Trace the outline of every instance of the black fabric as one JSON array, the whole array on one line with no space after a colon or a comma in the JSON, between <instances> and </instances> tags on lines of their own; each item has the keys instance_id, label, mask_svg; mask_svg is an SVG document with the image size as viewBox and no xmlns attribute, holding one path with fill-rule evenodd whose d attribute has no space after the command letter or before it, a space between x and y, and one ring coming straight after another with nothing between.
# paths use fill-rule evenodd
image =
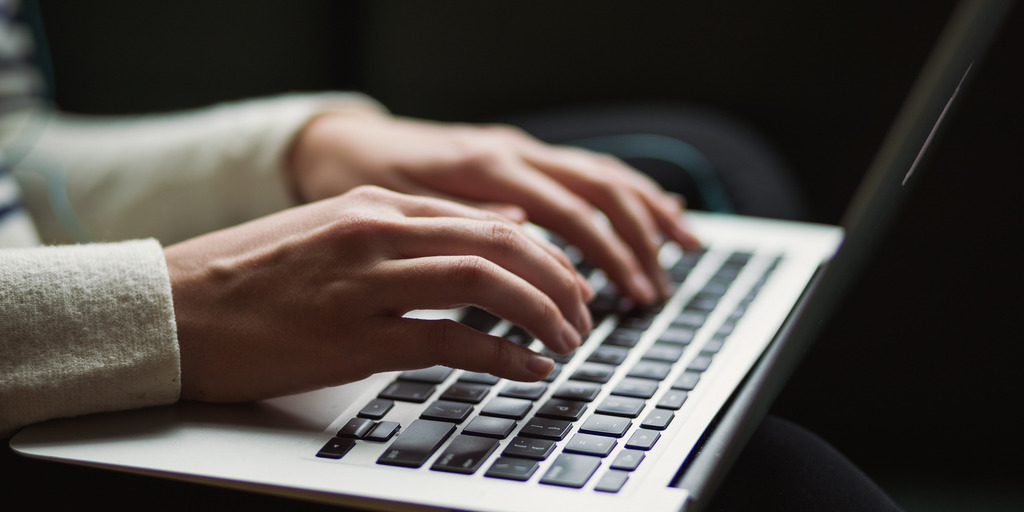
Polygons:
<instances>
[{"instance_id":1,"label":"black fabric","mask_svg":"<svg viewBox=\"0 0 1024 512\"><path fill-rule=\"evenodd\" d=\"M741 511L867 511L880 512L901 510L897 504L876 484L848 459L825 441L801 427L774 416L768 416L756 431L717 492L708 510L712 512Z\"/></svg>"}]
</instances>

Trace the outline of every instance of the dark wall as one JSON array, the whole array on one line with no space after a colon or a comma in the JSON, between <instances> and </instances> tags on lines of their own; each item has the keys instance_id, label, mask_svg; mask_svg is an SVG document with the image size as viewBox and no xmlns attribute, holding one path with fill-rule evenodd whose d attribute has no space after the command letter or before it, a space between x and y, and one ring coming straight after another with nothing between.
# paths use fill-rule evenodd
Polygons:
<instances>
[{"instance_id":1,"label":"dark wall","mask_svg":"<svg viewBox=\"0 0 1024 512\"><path fill-rule=\"evenodd\" d=\"M524 110L583 103L646 100L690 102L718 108L753 126L782 152L800 183L816 221L836 222L953 2L811 1L764 2L608 1L534 2L283 2L259 1L146 3L106 0L87 2L47 2L44 9L52 44L60 105L73 111L119 113L191 107L215 101L293 90L359 87L401 114L451 120L489 119ZM917 178L917 187L883 247L778 402L775 410L816 430L874 473L1020 478L1024 423L1017 411L1023 386L1014 367L1024 356L1017 322L1023 305L1017 239L1022 232L1022 156L1024 12L1018 6L930 161Z\"/></svg>"}]
</instances>

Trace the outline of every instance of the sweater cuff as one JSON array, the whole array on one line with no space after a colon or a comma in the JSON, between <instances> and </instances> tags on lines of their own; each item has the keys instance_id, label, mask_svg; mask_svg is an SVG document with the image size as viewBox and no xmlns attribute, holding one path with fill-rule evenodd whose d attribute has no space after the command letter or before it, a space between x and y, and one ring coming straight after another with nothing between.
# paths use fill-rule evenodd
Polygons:
<instances>
[{"instance_id":1,"label":"sweater cuff","mask_svg":"<svg viewBox=\"0 0 1024 512\"><path fill-rule=\"evenodd\" d=\"M161 247L153 240L116 243L0 250L0 342L0 436L7 436L22 425L54 418L167 404L177 401L180 391L179 354L169 278Z\"/></svg>"}]
</instances>

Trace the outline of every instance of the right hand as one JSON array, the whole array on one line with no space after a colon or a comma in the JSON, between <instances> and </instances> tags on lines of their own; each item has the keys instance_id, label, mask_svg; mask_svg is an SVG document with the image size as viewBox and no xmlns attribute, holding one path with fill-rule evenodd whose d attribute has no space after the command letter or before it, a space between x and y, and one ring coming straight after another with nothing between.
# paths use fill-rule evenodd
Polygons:
<instances>
[{"instance_id":1,"label":"right hand","mask_svg":"<svg viewBox=\"0 0 1024 512\"><path fill-rule=\"evenodd\" d=\"M586 304L593 294L561 251L499 214L440 199L405 195L374 187L359 187L341 196L299 207L165 248L171 282L181 355L182 399L222 402L255 400L356 381L376 372L444 365L525 381L544 379L554 366L551 360L515 344L448 320L423 320L403 317L408 311L476 305L525 328L556 353L569 353L592 326Z\"/></svg>"}]
</instances>

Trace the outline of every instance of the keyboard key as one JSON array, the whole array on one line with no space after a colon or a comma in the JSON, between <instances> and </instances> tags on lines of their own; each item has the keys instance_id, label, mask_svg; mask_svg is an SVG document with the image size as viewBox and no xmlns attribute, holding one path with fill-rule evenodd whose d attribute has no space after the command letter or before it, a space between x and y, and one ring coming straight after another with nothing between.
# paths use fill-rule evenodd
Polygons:
<instances>
[{"instance_id":1,"label":"keyboard key","mask_svg":"<svg viewBox=\"0 0 1024 512\"><path fill-rule=\"evenodd\" d=\"M582 488L600 465L601 458L584 455L562 453L555 460L539 482L545 484L576 488Z\"/></svg>"},{"instance_id":2,"label":"keyboard key","mask_svg":"<svg viewBox=\"0 0 1024 512\"><path fill-rule=\"evenodd\" d=\"M490 374L477 372L464 372L458 379L459 382L465 382L490 385L494 385L500 381L499 377Z\"/></svg>"},{"instance_id":3,"label":"keyboard key","mask_svg":"<svg viewBox=\"0 0 1024 512\"><path fill-rule=\"evenodd\" d=\"M642 450L646 451L651 449L660 438L661 434L656 431L644 429L640 428L629 439L626 443L626 448L631 449Z\"/></svg>"},{"instance_id":4,"label":"keyboard key","mask_svg":"<svg viewBox=\"0 0 1024 512\"><path fill-rule=\"evenodd\" d=\"M746 265L753 256L753 254L749 252L743 251L736 251L731 254L723 265L735 266L740 267Z\"/></svg>"},{"instance_id":5,"label":"keyboard key","mask_svg":"<svg viewBox=\"0 0 1024 512\"><path fill-rule=\"evenodd\" d=\"M608 335L601 345L615 346L627 348L633 348L638 342L643 333L642 331L623 329L617 329Z\"/></svg>"},{"instance_id":6,"label":"keyboard key","mask_svg":"<svg viewBox=\"0 0 1024 512\"><path fill-rule=\"evenodd\" d=\"M646 399L651 398L657 392L660 382L647 379L631 378L627 377L622 379L610 393L615 395Z\"/></svg>"},{"instance_id":7,"label":"keyboard key","mask_svg":"<svg viewBox=\"0 0 1024 512\"><path fill-rule=\"evenodd\" d=\"M701 327L706 322L707 314L699 311L689 310L684 310L673 320L672 325L676 327L681 327L695 329Z\"/></svg>"},{"instance_id":8,"label":"keyboard key","mask_svg":"<svg viewBox=\"0 0 1024 512\"><path fill-rule=\"evenodd\" d=\"M560 440L564 438L572 427L572 423L568 421L545 418L535 418L528 421L522 428L519 434L523 436L553 440Z\"/></svg>"},{"instance_id":9,"label":"keyboard key","mask_svg":"<svg viewBox=\"0 0 1024 512\"><path fill-rule=\"evenodd\" d=\"M517 436L509 444L502 453L503 456L517 457L536 460L545 460L554 450L556 446L555 442L551 440L539 439Z\"/></svg>"},{"instance_id":10,"label":"keyboard key","mask_svg":"<svg viewBox=\"0 0 1024 512\"><path fill-rule=\"evenodd\" d=\"M596 383L577 381L569 381L564 383L553 395L553 397L571 400L590 402L597 397L601 390L601 386Z\"/></svg>"},{"instance_id":11,"label":"keyboard key","mask_svg":"<svg viewBox=\"0 0 1024 512\"><path fill-rule=\"evenodd\" d=\"M624 471L610 470L603 475L594 488L595 491L613 493L619 492L628 479L629 473Z\"/></svg>"},{"instance_id":12,"label":"keyboard key","mask_svg":"<svg viewBox=\"0 0 1024 512\"><path fill-rule=\"evenodd\" d=\"M665 430L674 417L674 413L666 409L658 409L656 408L649 413L641 423L641 428L656 430Z\"/></svg>"},{"instance_id":13,"label":"keyboard key","mask_svg":"<svg viewBox=\"0 0 1024 512\"><path fill-rule=\"evenodd\" d=\"M672 410L679 410L687 399L688 395L686 391L674 389L671 389L665 393L656 405L657 408Z\"/></svg>"},{"instance_id":14,"label":"keyboard key","mask_svg":"<svg viewBox=\"0 0 1024 512\"><path fill-rule=\"evenodd\" d=\"M644 400L636 398L612 395L607 397L596 409L597 413L615 416L620 416L632 418L636 418L644 408L646 404Z\"/></svg>"},{"instance_id":15,"label":"keyboard key","mask_svg":"<svg viewBox=\"0 0 1024 512\"><path fill-rule=\"evenodd\" d=\"M717 354L721 349L724 344L726 337L717 335L711 338L702 348L700 352L708 354Z\"/></svg>"},{"instance_id":16,"label":"keyboard key","mask_svg":"<svg viewBox=\"0 0 1024 512\"><path fill-rule=\"evenodd\" d=\"M556 363L561 364L565 364L572 360L575 355L575 351L568 354L559 354L554 352L546 348L541 351L541 353L551 359ZM583 341L585 342L585 338Z\"/></svg>"},{"instance_id":17,"label":"keyboard key","mask_svg":"<svg viewBox=\"0 0 1024 512\"><path fill-rule=\"evenodd\" d=\"M463 433L487 437L502 439L506 438L515 428L518 424L513 420L508 418L504 418L484 416L477 416L463 429Z\"/></svg>"},{"instance_id":18,"label":"keyboard key","mask_svg":"<svg viewBox=\"0 0 1024 512\"><path fill-rule=\"evenodd\" d=\"M622 449L611 464L611 468L614 469L628 471L632 471L636 469L645 457L645 452L640 450Z\"/></svg>"},{"instance_id":19,"label":"keyboard key","mask_svg":"<svg viewBox=\"0 0 1024 512\"><path fill-rule=\"evenodd\" d=\"M659 361L665 363L673 363L679 360L683 355L685 348L673 343L655 343L644 355L644 359L651 361Z\"/></svg>"},{"instance_id":20,"label":"keyboard key","mask_svg":"<svg viewBox=\"0 0 1024 512\"><path fill-rule=\"evenodd\" d=\"M592 354L587 359L588 362L601 363L611 365L618 365L623 362L629 353L628 349L611 345L603 345L596 348Z\"/></svg>"},{"instance_id":21,"label":"keyboard key","mask_svg":"<svg viewBox=\"0 0 1024 512\"><path fill-rule=\"evenodd\" d=\"M735 280L742 268L738 268L731 266L724 266L714 273L713 279L726 280L730 281Z\"/></svg>"},{"instance_id":22,"label":"keyboard key","mask_svg":"<svg viewBox=\"0 0 1024 512\"><path fill-rule=\"evenodd\" d=\"M657 340L660 342L685 346L692 342L696 331L692 328L686 327L673 326L666 329Z\"/></svg>"},{"instance_id":23,"label":"keyboard key","mask_svg":"<svg viewBox=\"0 0 1024 512\"><path fill-rule=\"evenodd\" d=\"M474 473L493 452L499 444L498 440L481 437L464 435L459 435L453 441L442 453L431 467L431 470L468 474Z\"/></svg>"},{"instance_id":24,"label":"keyboard key","mask_svg":"<svg viewBox=\"0 0 1024 512\"><path fill-rule=\"evenodd\" d=\"M725 294L731 284L732 281L720 279L711 279L703 288L700 292L700 294L710 296L721 296Z\"/></svg>"},{"instance_id":25,"label":"keyboard key","mask_svg":"<svg viewBox=\"0 0 1024 512\"><path fill-rule=\"evenodd\" d=\"M733 321L727 321L721 325L716 332L716 335L727 336L731 334L735 328L737 322Z\"/></svg>"},{"instance_id":26,"label":"keyboard key","mask_svg":"<svg viewBox=\"0 0 1024 512\"><path fill-rule=\"evenodd\" d=\"M394 401L386 399L377 398L372 400L358 412L358 416L364 418L378 420L384 417L394 406Z\"/></svg>"},{"instance_id":27,"label":"keyboard key","mask_svg":"<svg viewBox=\"0 0 1024 512\"><path fill-rule=\"evenodd\" d=\"M426 383L397 380L384 389L377 397L381 398L408 402L423 403L436 391L436 386Z\"/></svg>"},{"instance_id":28,"label":"keyboard key","mask_svg":"<svg viewBox=\"0 0 1024 512\"><path fill-rule=\"evenodd\" d=\"M338 437L357 439L363 438L375 425L374 421L366 418L352 418L340 429L336 435Z\"/></svg>"},{"instance_id":29,"label":"keyboard key","mask_svg":"<svg viewBox=\"0 0 1024 512\"><path fill-rule=\"evenodd\" d=\"M601 383L607 382L615 372L616 367L605 364L585 362L579 366L571 378L574 380Z\"/></svg>"},{"instance_id":30,"label":"keyboard key","mask_svg":"<svg viewBox=\"0 0 1024 512\"><path fill-rule=\"evenodd\" d=\"M521 399L498 396L492 399L484 406L480 413L482 415L516 419L523 419L534 404L530 401Z\"/></svg>"},{"instance_id":31,"label":"keyboard key","mask_svg":"<svg viewBox=\"0 0 1024 512\"><path fill-rule=\"evenodd\" d=\"M412 422L385 451L377 460L377 464L392 465L416 468L422 466L429 458L457 428L452 423L418 419Z\"/></svg>"},{"instance_id":32,"label":"keyboard key","mask_svg":"<svg viewBox=\"0 0 1024 512\"><path fill-rule=\"evenodd\" d=\"M433 367L411 370L402 372L398 377L399 380L422 382L436 384L443 382L454 370L443 366L433 366Z\"/></svg>"},{"instance_id":33,"label":"keyboard key","mask_svg":"<svg viewBox=\"0 0 1024 512\"><path fill-rule=\"evenodd\" d=\"M561 373L563 366L561 363L556 362L552 370L543 380L543 382L548 383L554 382L558 377Z\"/></svg>"},{"instance_id":34,"label":"keyboard key","mask_svg":"<svg viewBox=\"0 0 1024 512\"><path fill-rule=\"evenodd\" d=\"M522 459L513 457L509 457L501 456L491 466L485 474L486 477L497 478L519 481L524 481L529 480L536 470L538 466L539 462L535 460Z\"/></svg>"},{"instance_id":35,"label":"keyboard key","mask_svg":"<svg viewBox=\"0 0 1024 512\"><path fill-rule=\"evenodd\" d=\"M440 399L445 400L471 403L476 404L481 402L491 389L488 385L463 382L457 382L450 385L440 397Z\"/></svg>"},{"instance_id":36,"label":"keyboard key","mask_svg":"<svg viewBox=\"0 0 1024 512\"><path fill-rule=\"evenodd\" d=\"M701 354L694 358L688 366L686 371L701 372L706 371L710 365L712 361L712 356L707 354Z\"/></svg>"},{"instance_id":37,"label":"keyboard key","mask_svg":"<svg viewBox=\"0 0 1024 512\"><path fill-rule=\"evenodd\" d=\"M621 295L617 292L613 286L609 284L607 287L597 291L594 297L590 302L588 306L594 325L600 324L605 318L621 310L619 306L621 299Z\"/></svg>"},{"instance_id":38,"label":"keyboard key","mask_svg":"<svg viewBox=\"0 0 1024 512\"><path fill-rule=\"evenodd\" d=\"M604 436L581 433L577 433L572 437L563 450L564 452L598 456L603 458L610 454L615 447L616 443L613 438Z\"/></svg>"},{"instance_id":39,"label":"keyboard key","mask_svg":"<svg viewBox=\"0 0 1024 512\"><path fill-rule=\"evenodd\" d=\"M316 456L321 458L340 459L355 445L355 440L348 438L344 438L334 437L324 445L316 455Z\"/></svg>"},{"instance_id":40,"label":"keyboard key","mask_svg":"<svg viewBox=\"0 0 1024 512\"><path fill-rule=\"evenodd\" d=\"M519 382L509 382L502 390L499 394L499 396L524 399L529 400L536 400L540 398L547 389L547 384L543 382L535 382L531 383Z\"/></svg>"},{"instance_id":41,"label":"keyboard key","mask_svg":"<svg viewBox=\"0 0 1024 512\"><path fill-rule=\"evenodd\" d=\"M479 331L486 333L490 332L500 320L500 318L482 309L473 307L468 307L465 311L464 315L460 321L461 323Z\"/></svg>"},{"instance_id":42,"label":"keyboard key","mask_svg":"<svg viewBox=\"0 0 1024 512\"><path fill-rule=\"evenodd\" d=\"M686 309L709 313L714 310L718 303L719 297L708 295L698 294L687 303Z\"/></svg>"},{"instance_id":43,"label":"keyboard key","mask_svg":"<svg viewBox=\"0 0 1024 512\"><path fill-rule=\"evenodd\" d=\"M700 378L700 373L692 372L687 371L680 375L680 376L672 386L673 389L689 391L693 390Z\"/></svg>"},{"instance_id":44,"label":"keyboard key","mask_svg":"<svg viewBox=\"0 0 1024 512\"><path fill-rule=\"evenodd\" d=\"M390 421L381 421L375 425L371 431L367 433L364 439L368 441L381 442L385 442L391 439L400 429L400 425L398 422Z\"/></svg>"},{"instance_id":45,"label":"keyboard key","mask_svg":"<svg viewBox=\"0 0 1024 512\"><path fill-rule=\"evenodd\" d=\"M619 326L621 328L640 330L644 330L650 327L654 319L661 310L657 305L653 307L636 308L628 312L620 319Z\"/></svg>"},{"instance_id":46,"label":"keyboard key","mask_svg":"<svg viewBox=\"0 0 1024 512\"><path fill-rule=\"evenodd\" d=\"M512 328L502 337L517 344L523 346L529 346L535 338L527 331L521 327L517 326L512 326Z\"/></svg>"},{"instance_id":47,"label":"keyboard key","mask_svg":"<svg viewBox=\"0 0 1024 512\"><path fill-rule=\"evenodd\" d=\"M579 430L581 432L593 434L609 436L618 438L624 436L632 425L631 419L622 417L610 416L599 414L593 414L582 425Z\"/></svg>"},{"instance_id":48,"label":"keyboard key","mask_svg":"<svg viewBox=\"0 0 1024 512\"><path fill-rule=\"evenodd\" d=\"M460 423L466 419L474 409L470 404L442 400L438 400L433 403L424 410L420 416L422 419L442 421L447 421L455 423Z\"/></svg>"},{"instance_id":49,"label":"keyboard key","mask_svg":"<svg viewBox=\"0 0 1024 512\"><path fill-rule=\"evenodd\" d=\"M553 398L545 403L536 413L536 416L541 417L573 421L578 420L583 414L587 407L585 402L576 401Z\"/></svg>"},{"instance_id":50,"label":"keyboard key","mask_svg":"<svg viewBox=\"0 0 1024 512\"><path fill-rule=\"evenodd\" d=\"M672 369L671 364L659 361L641 360L628 372L629 377L649 379L659 381L665 378Z\"/></svg>"},{"instance_id":51,"label":"keyboard key","mask_svg":"<svg viewBox=\"0 0 1024 512\"><path fill-rule=\"evenodd\" d=\"M739 320L746 312L748 307L748 303L744 302L737 306L730 314L726 319L734 322Z\"/></svg>"}]
</instances>

